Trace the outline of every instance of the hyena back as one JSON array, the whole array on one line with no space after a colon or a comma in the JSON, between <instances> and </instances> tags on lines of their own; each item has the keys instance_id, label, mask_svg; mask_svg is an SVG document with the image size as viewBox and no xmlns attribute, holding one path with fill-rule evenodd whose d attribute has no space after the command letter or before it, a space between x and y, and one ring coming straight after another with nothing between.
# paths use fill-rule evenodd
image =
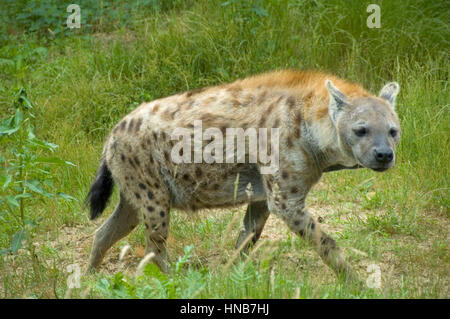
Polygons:
<instances>
[{"instance_id":1,"label":"hyena back","mask_svg":"<svg viewBox=\"0 0 450 319\"><path fill-rule=\"evenodd\" d=\"M364 167L383 172L394 164L394 150L400 136L400 128L394 106L399 87L395 82L386 84L377 97L357 85L327 74L312 71L302 72L289 70L263 74L223 85L190 91L142 104L118 123L106 141L99 170L87 198L93 219L102 213L112 192L114 182L119 185L120 201L112 215L96 232L89 267L94 268L100 264L107 250L116 242L128 234L142 221L146 230L147 253L155 253L153 260L164 272L169 270L166 246L171 208L193 211L206 208L226 207L248 203L244 224L236 245L244 251L259 238L270 212L278 215L292 231L311 243L325 262L337 273L352 279L352 271L334 240L324 233L305 208L305 198L311 188L320 178L322 173L339 169ZM193 135L196 121L201 121L203 129L212 128L225 134L229 128L279 128L279 165L269 174L261 174L261 160L250 162L250 136L245 136L245 158L234 162L194 162L195 150L180 151L180 156L191 155L191 162L174 162L172 153L177 142L172 138L175 128L184 128ZM213 136L210 141L202 142L202 147L219 142ZM232 147L232 152L237 153L234 144L225 143L224 148Z\"/></svg>"}]
</instances>

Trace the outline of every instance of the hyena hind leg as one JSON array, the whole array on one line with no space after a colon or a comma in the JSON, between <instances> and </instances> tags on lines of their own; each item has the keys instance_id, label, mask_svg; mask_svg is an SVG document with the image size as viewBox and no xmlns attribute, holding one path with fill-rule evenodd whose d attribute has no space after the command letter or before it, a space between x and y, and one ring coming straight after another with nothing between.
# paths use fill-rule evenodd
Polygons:
<instances>
[{"instance_id":1,"label":"hyena hind leg","mask_svg":"<svg viewBox=\"0 0 450 319\"><path fill-rule=\"evenodd\" d=\"M266 200L259 202L252 202L248 204L247 210L243 221L244 229L240 233L237 241L235 247L237 249L244 244L241 252L247 254L250 246L255 244L260 237L265 224L269 216L269 212ZM246 242L244 245L245 240Z\"/></svg>"},{"instance_id":2,"label":"hyena hind leg","mask_svg":"<svg viewBox=\"0 0 450 319\"><path fill-rule=\"evenodd\" d=\"M167 251L167 242L170 218L170 206L168 194L163 194L163 192L156 192L155 197L157 198L153 198L153 192L149 190L148 195L150 200L150 204L142 208L143 212L143 221L145 226L146 238L146 254L153 253L155 254L152 260L161 270L163 272L170 273L170 268L169 257Z\"/></svg>"},{"instance_id":3,"label":"hyena hind leg","mask_svg":"<svg viewBox=\"0 0 450 319\"><path fill-rule=\"evenodd\" d=\"M127 235L138 225L139 221L138 211L128 203L121 193L119 203L113 213L100 228L96 231L91 254L88 271L99 266L109 248L119 240Z\"/></svg>"}]
</instances>

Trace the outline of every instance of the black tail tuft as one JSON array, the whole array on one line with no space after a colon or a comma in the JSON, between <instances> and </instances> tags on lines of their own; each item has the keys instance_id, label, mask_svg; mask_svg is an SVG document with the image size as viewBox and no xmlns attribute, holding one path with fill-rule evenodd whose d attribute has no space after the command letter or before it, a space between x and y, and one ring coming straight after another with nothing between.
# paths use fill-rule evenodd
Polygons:
<instances>
[{"instance_id":1,"label":"black tail tuft","mask_svg":"<svg viewBox=\"0 0 450 319\"><path fill-rule=\"evenodd\" d=\"M108 168L105 162L103 161L100 166L95 180L90 189L85 201L85 204L90 207L90 215L91 221L101 215L107 204L108 200L111 195L113 190L114 182L112 177L111 172Z\"/></svg>"}]
</instances>

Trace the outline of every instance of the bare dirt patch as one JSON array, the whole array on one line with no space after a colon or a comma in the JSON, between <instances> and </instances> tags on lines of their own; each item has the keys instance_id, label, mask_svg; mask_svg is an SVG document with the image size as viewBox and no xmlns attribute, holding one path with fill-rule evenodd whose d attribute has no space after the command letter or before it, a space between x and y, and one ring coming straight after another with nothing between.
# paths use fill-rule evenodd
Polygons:
<instances>
[{"instance_id":1,"label":"bare dirt patch","mask_svg":"<svg viewBox=\"0 0 450 319\"><path fill-rule=\"evenodd\" d=\"M352 247L343 247L344 252L349 258L352 264L364 280L371 274L367 272L367 267L372 264L376 264L380 269L382 276L382 288L388 297L390 289L400 289L404 284L405 278L413 278L409 284L416 286L418 290L436 286L440 287L442 297L450 297L449 286L448 247L444 244L437 253L435 243L438 238L448 242L448 228L449 224L446 218L433 214L429 222L439 225L445 231L434 235L430 234L421 240L412 236L396 234L392 236L392 247L379 247L382 259L375 262L368 253ZM87 267L90 251L95 230L103 223L107 216L100 220L73 227L64 227L55 234L48 233L47 237L53 240L43 240L42 242L59 252L60 263L65 267L71 264L78 264L84 271ZM288 250L278 257L278 262L285 262L287 268L292 267L298 270L300 276L305 269L318 283L329 283L335 280L333 274L317 255L311 247ZM118 259L123 242L115 245L107 254L100 268L100 273L112 275L119 271L133 276L145 250L142 243L133 243L129 253L122 260ZM263 258L267 252L276 250L280 243L285 243L291 238L291 245L295 246L294 237L283 222L275 216L271 215L268 220L261 236L259 251L254 254L254 259ZM315 205L309 208L312 214L321 221L321 227L334 238L339 237L335 234L344 230L345 224L328 222L336 216L336 207L329 205ZM224 247L219 243L217 249L207 252L205 256L199 256L203 264L207 264L210 268L222 265L233 252L229 246L224 252ZM232 209L237 216L230 221L231 227L223 232L233 230L233 236L237 234L245 211L245 207ZM181 252L182 247L191 243L177 243L173 237L169 236L168 248L173 261L177 259L176 252ZM198 213L195 217L191 217L193 221L213 216L219 217L223 214L231 214L229 210L213 210ZM223 241L234 241L230 234L223 233ZM355 213L342 214L342 206L340 218L348 218ZM36 244L37 254L42 248L42 244ZM440 252L441 257L426 257ZM186 214L183 218L191 218ZM365 218L363 213L360 218Z\"/></svg>"}]
</instances>

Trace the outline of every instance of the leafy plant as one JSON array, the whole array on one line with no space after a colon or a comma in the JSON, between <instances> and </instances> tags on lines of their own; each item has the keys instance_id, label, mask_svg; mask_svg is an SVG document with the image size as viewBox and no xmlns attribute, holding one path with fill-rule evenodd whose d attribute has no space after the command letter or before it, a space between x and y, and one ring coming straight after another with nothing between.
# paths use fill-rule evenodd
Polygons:
<instances>
[{"instance_id":1,"label":"leafy plant","mask_svg":"<svg viewBox=\"0 0 450 319\"><path fill-rule=\"evenodd\" d=\"M103 297L108 298L191 298L200 292L205 284L205 273L201 271L190 269L183 271L183 267L191 259L194 245L184 246L184 255L179 257L177 261L173 266L173 273L169 276L161 272L159 268L154 264L150 263L144 269L143 275L135 279L126 277L120 272L109 278L102 278L96 284L94 290Z\"/></svg>"},{"instance_id":2,"label":"leafy plant","mask_svg":"<svg viewBox=\"0 0 450 319\"><path fill-rule=\"evenodd\" d=\"M32 120L34 116L31 112L33 105L27 97L23 88L18 92L15 104L15 114L0 121L0 149L7 149L0 157L1 172L0 177L0 210L10 214L17 223L18 230L13 237L9 248L1 249L0 254L15 253L22 247L22 241L27 239L31 249L31 230L37 226L39 220L31 216L31 204L33 200L45 198L57 198L69 200L75 199L67 194L52 191L53 187L52 179L54 177L50 169L50 165L66 165L75 166L71 162L65 161L53 156L45 156L46 153L51 153L57 148L55 144L39 139L35 136Z\"/></svg>"}]
</instances>

